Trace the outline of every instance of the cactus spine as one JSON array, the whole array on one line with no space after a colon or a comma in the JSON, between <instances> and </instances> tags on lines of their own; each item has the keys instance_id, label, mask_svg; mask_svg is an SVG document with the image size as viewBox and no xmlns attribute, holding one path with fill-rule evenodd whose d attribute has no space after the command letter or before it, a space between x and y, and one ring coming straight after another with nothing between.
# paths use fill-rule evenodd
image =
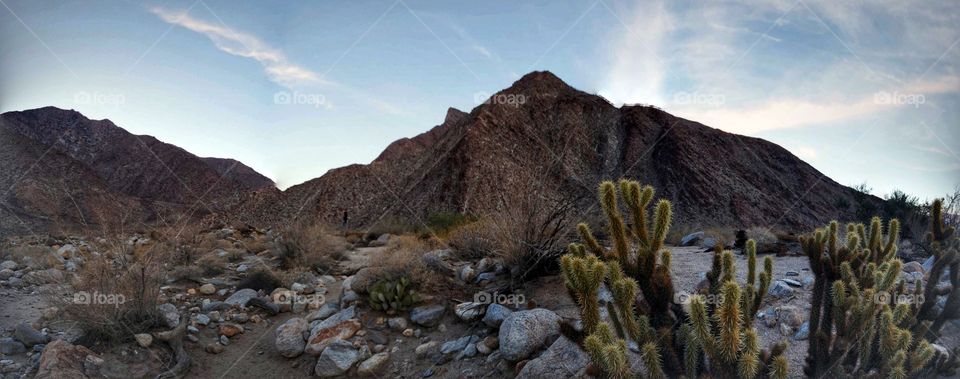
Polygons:
<instances>
[{"instance_id":1,"label":"cactus spine","mask_svg":"<svg viewBox=\"0 0 960 379\"><path fill-rule=\"evenodd\" d=\"M675 303L670 267L671 253L663 248L671 221L671 203L666 200L656 201L651 220L649 210L654 199L654 189L629 180L621 180L618 185L608 181L599 184L598 196L607 221L611 248L607 249L598 242L586 224L577 225L583 244L571 244L560 263L567 288L579 306L585 335L584 346L594 363L610 378L635 377L626 363L629 355L628 342L637 344L635 352L644 364L646 375L653 378L677 377L760 378L786 376L787 361L782 355L786 345L777 345L769 352L760 350L757 334L752 325L754 316L769 285L772 274L772 260L766 258L763 271L757 275L755 243L748 241L748 281L742 286L736 282L734 256L720 248L715 251L713 269L707 275L710 281L710 302L702 294L690 297L688 314L682 304ZM607 306L609 321L601 319L599 292L603 285L609 290L614 300ZM618 192L629 215L630 225L626 224L618 203Z\"/></svg>"}]
</instances>

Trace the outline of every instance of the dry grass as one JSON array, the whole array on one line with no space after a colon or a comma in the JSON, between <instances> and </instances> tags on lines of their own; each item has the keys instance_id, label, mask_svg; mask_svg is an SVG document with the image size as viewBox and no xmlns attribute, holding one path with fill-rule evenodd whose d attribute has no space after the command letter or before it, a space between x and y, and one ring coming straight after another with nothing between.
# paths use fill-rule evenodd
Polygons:
<instances>
[{"instance_id":1,"label":"dry grass","mask_svg":"<svg viewBox=\"0 0 960 379\"><path fill-rule=\"evenodd\" d=\"M492 255L497 255L503 244L499 235L489 219L485 219L463 225L450 232L446 240L447 244L456 251L459 256L463 259L477 259Z\"/></svg>"},{"instance_id":2,"label":"dry grass","mask_svg":"<svg viewBox=\"0 0 960 379\"><path fill-rule=\"evenodd\" d=\"M418 287L421 292L436 293L448 290L446 276L430 269L422 261L424 254L442 247L436 241L409 235L393 236L380 257L371 262L371 266L382 271L382 279L390 280L405 276Z\"/></svg>"},{"instance_id":3,"label":"dry grass","mask_svg":"<svg viewBox=\"0 0 960 379\"><path fill-rule=\"evenodd\" d=\"M105 255L97 257L90 257L72 281L73 293L65 298L61 296L52 296L48 302L63 309L65 320L76 322L85 333L85 338L93 340L129 340L133 334L146 331L156 325L157 319L156 309L161 286L164 278L162 265L166 260L164 251L153 251L132 262L122 258L112 259ZM126 257L126 245L121 242L116 244L112 256Z\"/></svg>"},{"instance_id":4,"label":"dry grass","mask_svg":"<svg viewBox=\"0 0 960 379\"><path fill-rule=\"evenodd\" d=\"M274 256L280 260L281 269L308 268L320 271L326 271L335 267L338 261L344 259L344 253L346 249L346 244L341 238L334 236L331 229L320 223L308 225L295 225L283 231L272 249Z\"/></svg>"},{"instance_id":5,"label":"dry grass","mask_svg":"<svg viewBox=\"0 0 960 379\"><path fill-rule=\"evenodd\" d=\"M218 256L214 253L210 253L201 257L201 258L197 260L196 265L198 267L202 270L202 274L206 276L213 276L218 275L226 271L227 265L226 259Z\"/></svg>"},{"instance_id":6,"label":"dry grass","mask_svg":"<svg viewBox=\"0 0 960 379\"><path fill-rule=\"evenodd\" d=\"M44 245L16 245L5 249L7 258L29 266L35 269L44 269L57 267L61 267L62 264L56 255L56 250Z\"/></svg>"}]
</instances>

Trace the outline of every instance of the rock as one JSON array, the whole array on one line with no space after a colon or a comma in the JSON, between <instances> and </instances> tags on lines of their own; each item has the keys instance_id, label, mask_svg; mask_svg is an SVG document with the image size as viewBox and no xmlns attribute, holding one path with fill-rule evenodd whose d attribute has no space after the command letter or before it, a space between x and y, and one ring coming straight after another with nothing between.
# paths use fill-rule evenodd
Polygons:
<instances>
[{"instance_id":1,"label":"rock","mask_svg":"<svg viewBox=\"0 0 960 379\"><path fill-rule=\"evenodd\" d=\"M785 274L785 276L799 276L799 272L795 271L787 271Z\"/></svg>"},{"instance_id":2,"label":"rock","mask_svg":"<svg viewBox=\"0 0 960 379\"><path fill-rule=\"evenodd\" d=\"M467 264L467 265L462 266L460 270L459 275L460 280L466 283L472 283L476 277L477 273L471 265Z\"/></svg>"},{"instance_id":3,"label":"rock","mask_svg":"<svg viewBox=\"0 0 960 379\"><path fill-rule=\"evenodd\" d=\"M439 353L440 349L440 343L437 341L429 341L431 342L424 343L420 345L415 348L415 355L417 359L422 359L429 358Z\"/></svg>"},{"instance_id":4,"label":"rock","mask_svg":"<svg viewBox=\"0 0 960 379\"><path fill-rule=\"evenodd\" d=\"M210 319L214 322L222 322L222 318L220 312L218 311L212 311L207 314Z\"/></svg>"},{"instance_id":5,"label":"rock","mask_svg":"<svg viewBox=\"0 0 960 379\"><path fill-rule=\"evenodd\" d=\"M905 272L901 274L903 278L906 283L911 284L918 282L916 281L921 281L923 278L923 273L921 272Z\"/></svg>"},{"instance_id":6,"label":"rock","mask_svg":"<svg viewBox=\"0 0 960 379\"><path fill-rule=\"evenodd\" d=\"M64 259L70 259L79 255L79 249L71 244L66 244L61 247L57 250L57 254Z\"/></svg>"},{"instance_id":7,"label":"rock","mask_svg":"<svg viewBox=\"0 0 960 379\"><path fill-rule=\"evenodd\" d=\"M481 354L485 355L489 355L492 351L483 341L476 343L476 350Z\"/></svg>"},{"instance_id":8,"label":"rock","mask_svg":"<svg viewBox=\"0 0 960 379\"><path fill-rule=\"evenodd\" d=\"M494 336L487 336L482 341L485 346L491 350L495 350L499 348L499 341L498 337Z\"/></svg>"},{"instance_id":9,"label":"rock","mask_svg":"<svg viewBox=\"0 0 960 379\"><path fill-rule=\"evenodd\" d=\"M160 304L157 308L162 321L166 327L171 328L175 328L179 325L180 321L180 315L175 305L169 303Z\"/></svg>"},{"instance_id":10,"label":"rock","mask_svg":"<svg viewBox=\"0 0 960 379\"><path fill-rule=\"evenodd\" d=\"M210 301L202 304L200 309L204 312L221 311L229 310L232 306L232 305L222 301Z\"/></svg>"},{"instance_id":11,"label":"rock","mask_svg":"<svg viewBox=\"0 0 960 379\"><path fill-rule=\"evenodd\" d=\"M231 338L239 334L244 333L244 329L241 325L230 323L223 323L218 328L218 334Z\"/></svg>"},{"instance_id":12,"label":"rock","mask_svg":"<svg viewBox=\"0 0 960 379\"><path fill-rule=\"evenodd\" d=\"M320 329L328 328L341 323L344 321L357 317L356 306L351 306L340 311L322 321L311 325L311 331L315 332Z\"/></svg>"},{"instance_id":13,"label":"rock","mask_svg":"<svg viewBox=\"0 0 960 379\"><path fill-rule=\"evenodd\" d=\"M925 272L923 265L918 262L914 261L910 261L912 262L908 262L903 265L902 272L907 273L919 272L921 274Z\"/></svg>"},{"instance_id":14,"label":"rock","mask_svg":"<svg viewBox=\"0 0 960 379\"><path fill-rule=\"evenodd\" d=\"M486 310L485 314L483 318L483 322L490 327L499 328L502 322L514 312L508 308L500 304L495 303L489 305Z\"/></svg>"},{"instance_id":15,"label":"rock","mask_svg":"<svg viewBox=\"0 0 960 379\"><path fill-rule=\"evenodd\" d=\"M780 323L780 334L786 337L792 336L794 333L794 328L789 326L785 323Z\"/></svg>"},{"instance_id":16,"label":"rock","mask_svg":"<svg viewBox=\"0 0 960 379\"><path fill-rule=\"evenodd\" d=\"M281 312L281 306L271 301L270 297L255 297L250 299L246 305L253 307L259 308L265 310L271 315L275 315Z\"/></svg>"},{"instance_id":17,"label":"rock","mask_svg":"<svg viewBox=\"0 0 960 379\"><path fill-rule=\"evenodd\" d=\"M478 283L491 282L495 280L497 275L495 272L485 272L478 275L475 281Z\"/></svg>"},{"instance_id":18,"label":"rock","mask_svg":"<svg viewBox=\"0 0 960 379\"><path fill-rule=\"evenodd\" d=\"M793 287L800 287L802 286L801 282L791 279L790 279L785 278L780 280L784 282L785 283Z\"/></svg>"},{"instance_id":19,"label":"rock","mask_svg":"<svg viewBox=\"0 0 960 379\"><path fill-rule=\"evenodd\" d=\"M282 356L289 358L293 358L302 354L306 346L306 340L304 336L308 329L308 325L306 320L302 318L294 317L281 324L276 330L275 346Z\"/></svg>"},{"instance_id":20,"label":"rock","mask_svg":"<svg viewBox=\"0 0 960 379\"><path fill-rule=\"evenodd\" d=\"M933 267L934 257L935 256L931 256L924 260L924 261L921 267L923 271L923 272L927 272L931 271Z\"/></svg>"},{"instance_id":21,"label":"rock","mask_svg":"<svg viewBox=\"0 0 960 379\"><path fill-rule=\"evenodd\" d=\"M18 266L18 265L15 261L9 260L7 260L0 263L0 269L7 270L15 270Z\"/></svg>"},{"instance_id":22,"label":"rock","mask_svg":"<svg viewBox=\"0 0 960 379\"><path fill-rule=\"evenodd\" d=\"M304 352L310 355L316 356L320 355L331 344L339 340L346 340L354 336L361 328L360 322L354 319L349 319L328 327L322 328L316 328L312 331L305 348Z\"/></svg>"},{"instance_id":23,"label":"rock","mask_svg":"<svg viewBox=\"0 0 960 379\"><path fill-rule=\"evenodd\" d=\"M225 350L224 345L215 342L206 345L204 350L208 353L213 354L217 354L221 353Z\"/></svg>"},{"instance_id":24,"label":"rock","mask_svg":"<svg viewBox=\"0 0 960 379\"><path fill-rule=\"evenodd\" d=\"M413 329L409 328L403 330L402 335L405 337L412 337L415 333Z\"/></svg>"},{"instance_id":25,"label":"rock","mask_svg":"<svg viewBox=\"0 0 960 379\"><path fill-rule=\"evenodd\" d=\"M94 352L83 346L73 345L63 340L55 340L46 345L39 359L37 370L36 379L75 379L88 378L84 370L86 358L91 355L96 356Z\"/></svg>"},{"instance_id":26,"label":"rock","mask_svg":"<svg viewBox=\"0 0 960 379\"><path fill-rule=\"evenodd\" d=\"M315 366L314 372L317 376L324 377L332 377L345 374L360 358L360 352L349 342L339 339L335 339L321 354Z\"/></svg>"},{"instance_id":27,"label":"rock","mask_svg":"<svg viewBox=\"0 0 960 379\"><path fill-rule=\"evenodd\" d=\"M198 328L194 327L195 326L188 325L187 327L187 331L191 334L197 334L200 332Z\"/></svg>"},{"instance_id":28,"label":"rock","mask_svg":"<svg viewBox=\"0 0 960 379\"><path fill-rule=\"evenodd\" d=\"M27 347L31 347L35 345L47 343L48 340L47 335L35 329L29 324L26 322L22 322L17 324L14 330L14 338L22 343Z\"/></svg>"},{"instance_id":29,"label":"rock","mask_svg":"<svg viewBox=\"0 0 960 379\"><path fill-rule=\"evenodd\" d=\"M55 319L59 315L60 311L61 310L57 307L49 307L45 309L44 309L41 315L42 320L49 321Z\"/></svg>"},{"instance_id":30,"label":"rock","mask_svg":"<svg viewBox=\"0 0 960 379\"><path fill-rule=\"evenodd\" d=\"M386 246L390 239L391 235L387 233L385 233L380 235L377 239L369 242L368 245L370 247L379 247Z\"/></svg>"},{"instance_id":31,"label":"rock","mask_svg":"<svg viewBox=\"0 0 960 379\"><path fill-rule=\"evenodd\" d=\"M700 246L706 248L712 248L716 246L718 242L715 238L711 237L705 237L697 244Z\"/></svg>"},{"instance_id":32,"label":"rock","mask_svg":"<svg viewBox=\"0 0 960 379\"><path fill-rule=\"evenodd\" d=\"M762 320L765 326L769 328L776 327L778 320L776 312L776 308L772 307L768 307L763 311L758 312L758 318Z\"/></svg>"},{"instance_id":33,"label":"rock","mask_svg":"<svg viewBox=\"0 0 960 379\"><path fill-rule=\"evenodd\" d=\"M462 320L466 322L474 321L479 318L483 315L486 308L486 304L482 303L470 302L459 303L455 308L455 314Z\"/></svg>"},{"instance_id":34,"label":"rock","mask_svg":"<svg viewBox=\"0 0 960 379\"><path fill-rule=\"evenodd\" d=\"M815 278L813 277L807 276L809 277L805 277L802 281L802 285L804 289L808 290L813 288L815 284Z\"/></svg>"},{"instance_id":35,"label":"rock","mask_svg":"<svg viewBox=\"0 0 960 379\"><path fill-rule=\"evenodd\" d=\"M776 309L777 318L780 323L784 323L791 327L798 327L804 322L803 318L803 313L798 307L792 306L781 306Z\"/></svg>"},{"instance_id":36,"label":"rock","mask_svg":"<svg viewBox=\"0 0 960 379\"><path fill-rule=\"evenodd\" d=\"M704 232L699 231L687 235L683 237L680 242L680 246L694 246L698 245L700 241L704 238Z\"/></svg>"},{"instance_id":37,"label":"rock","mask_svg":"<svg viewBox=\"0 0 960 379\"><path fill-rule=\"evenodd\" d=\"M237 313L232 316L231 320L238 323L242 324L246 323L250 320L250 316L246 313Z\"/></svg>"},{"instance_id":38,"label":"rock","mask_svg":"<svg viewBox=\"0 0 960 379\"><path fill-rule=\"evenodd\" d=\"M458 338L458 339L445 342L442 344L440 350L441 354L448 355L455 353L458 353L464 350L471 342L475 343L477 338L472 335L469 335Z\"/></svg>"},{"instance_id":39,"label":"rock","mask_svg":"<svg viewBox=\"0 0 960 379\"><path fill-rule=\"evenodd\" d=\"M809 322L809 321L802 323L793 337L794 340L805 340L809 338L810 329Z\"/></svg>"},{"instance_id":40,"label":"rock","mask_svg":"<svg viewBox=\"0 0 960 379\"><path fill-rule=\"evenodd\" d=\"M433 327L439 324L445 310L445 306L438 304L434 305L430 305L413 308L410 313L410 320L416 324L427 327Z\"/></svg>"},{"instance_id":41,"label":"rock","mask_svg":"<svg viewBox=\"0 0 960 379\"><path fill-rule=\"evenodd\" d=\"M237 272L239 273L243 273L249 270L249 266L245 264L240 264L236 269Z\"/></svg>"},{"instance_id":42,"label":"rock","mask_svg":"<svg viewBox=\"0 0 960 379\"><path fill-rule=\"evenodd\" d=\"M462 350L460 354L457 355L456 359L459 360L464 358L468 358L476 356L478 354L476 338L471 340L471 342Z\"/></svg>"},{"instance_id":43,"label":"rock","mask_svg":"<svg viewBox=\"0 0 960 379\"><path fill-rule=\"evenodd\" d=\"M484 257L477 263L476 272L482 274L494 270L496 265L496 261L492 258L488 257Z\"/></svg>"},{"instance_id":44,"label":"rock","mask_svg":"<svg viewBox=\"0 0 960 379\"><path fill-rule=\"evenodd\" d=\"M22 343L11 338L0 338L0 354L7 356L25 353L27 350L26 346Z\"/></svg>"},{"instance_id":45,"label":"rock","mask_svg":"<svg viewBox=\"0 0 960 379\"><path fill-rule=\"evenodd\" d=\"M201 286L200 285L199 292L202 294L207 295L211 295L215 293L216 293L216 287L212 284L208 283Z\"/></svg>"},{"instance_id":46,"label":"rock","mask_svg":"<svg viewBox=\"0 0 960 379\"><path fill-rule=\"evenodd\" d=\"M774 297L778 298L782 298L792 296L794 291L788 284L781 280L777 280L771 287L768 292L768 294Z\"/></svg>"},{"instance_id":47,"label":"rock","mask_svg":"<svg viewBox=\"0 0 960 379\"><path fill-rule=\"evenodd\" d=\"M551 342L559 333L561 319L557 314L547 309L539 308L531 310L514 312L502 322L498 337L500 345L500 350L506 360L519 361L526 358L531 354Z\"/></svg>"},{"instance_id":48,"label":"rock","mask_svg":"<svg viewBox=\"0 0 960 379\"><path fill-rule=\"evenodd\" d=\"M209 324L211 320L209 316L202 314L198 314L196 317L196 322L197 324L205 326Z\"/></svg>"},{"instance_id":49,"label":"rock","mask_svg":"<svg viewBox=\"0 0 960 379\"><path fill-rule=\"evenodd\" d=\"M224 335L220 335L218 339L219 343L224 346L228 346L230 343L229 339L228 337Z\"/></svg>"},{"instance_id":50,"label":"rock","mask_svg":"<svg viewBox=\"0 0 960 379\"><path fill-rule=\"evenodd\" d=\"M405 317L394 317L387 320L388 327L394 331L402 331L408 328L408 323Z\"/></svg>"},{"instance_id":51,"label":"rock","mask_svg":"<svg viewBox=\"0 0 960 379\"><path fill-rule=\"evenodd\" d=\"M560 337L542 354L538 357L529 361L520 371L516 378L523 379L554 378L562 378L585 377L583 371L590 362L590 358L582 349L565 337Z\"/></svg>"},{"instance_id":52,"label":"rock","mask_svg":"<svg viewBox=\"0 0 960 379\"><path fill-rule=\"evenodd\" d=\"M0 270L0 280L7 280L14 276L15 274L14 270L8 269L4 269Z\"/></svg>"},{"instance_id":53,"label":"rock","mask_svg":"<svg viewBox=\"0 0 960 379\"><path fill-rule=\"evenodd\" d=\"M141 347L148 348L152 345L153 339L153 337L149 334L145 333L141 333L139 334L135 334L134 337L136 341Z\"/></svg>"},{"instance_id":54,"label":"rock","mask_svg":"<svg viewBox=\"0 0 960 379\"><path fill-rule=\"evenodd\" d=\"M296 293L305 293L306 289L309 288L305 285L300 283L293 283L290 289ZM312 290L312 287L308 287L311 288Z\"/></svg>"},{"instance_id":55,"label":"rock","mask_svg":"<svg viewBox=\"0 0 960 379\"><path fill-rule=\"evenodd\" d=\"M105 362L104 359L94 355L87 355L84 361L83 366L84 373L91 378L99 377L103 377L105 375L101 375L101 370Z\"/></svg>"},{"instance_id":56,"label":"rock","mask_svg":"<svg viewBox=\"0 0 960 379\"><path fill-rule=\"evenodd\" d=\"M358 366L357 373L360 377L377 376L382 371L383 371L389 362L390 357L389 353L377 353L364 361Z\"/></svg>"},{"instance_id":57,"label":"rock","mask_svg":"<svg viewBox=\"0 0 960 379\"><path fill-rule=\"evenodd\" d=\"M35 285L39 285L51 283L62 283L65 277L62 271L54 268L49 269L29 272L22 277L23 281L29 284Z\"/></svg>"},{"instance_id":58,"label":"rock","mask_svg":"<svg viewBox=\"0 0 960 379\"><path fill-rule=\"evenodd\" d=\"M325 319L338 312L339 308L338 304L330 302L332 303L326 303L318 309L310 313L306 317L306 321L311 322L318 320Z\"/></svg>"},{"instance_id":59,"label":"rock","mask_svg":"<svg viewBox=\"0 0 960 379\"><path fill-rule=\"evenodd\" d=\"M9 278L7 284L11 287L17 288L21 287L25 284L24 283L22 279L15 277L11 277L13 278Z\"/></svg>"},{"instance_id":60,"label":"rock","mask_svg":"<svg viewBox=\"0 0 960 379\"><path fill-rule=\"evenodd\" d=\"M254 298L258 297L257 291L247 288L238 290L224 301L228 304L236 306L246 306L249 301Z\"/></svg>"}]
</instances>

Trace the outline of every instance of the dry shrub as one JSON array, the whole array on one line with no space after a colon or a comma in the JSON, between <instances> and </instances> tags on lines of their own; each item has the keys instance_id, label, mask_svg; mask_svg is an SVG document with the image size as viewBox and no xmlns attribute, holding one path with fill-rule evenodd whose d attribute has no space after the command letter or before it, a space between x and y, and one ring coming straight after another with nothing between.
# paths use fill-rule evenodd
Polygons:
<instances>
[{"instance_id":1,"label":"dry shrub","mask_svg":"<svg viewBox=\"0 0 960 379\"><path fill-rule=\"evenodd\" d=\"M491 220L487 219L483 219L459 227L450 232L446 240L448 245L457 252L460 258L473 260L485 257L489 255L494 255L503 244L499 240L500 236L496 233Z\"/></svg>"},{"instance_id":2,"label":"dry shrub","mask_svg":"<svg viewBox=\"0 0 960 379\"><path fill-rule=\"evenodd\" d=\"M64 318L77 324L84 332L84 338L94 341L107 340L117 341L131 339L133 334L147 331L157 324L157 308L160 289L164 279L162 265L165 260L163 251L153 251L134 262L126 261L124 248L121 243L113 255L122 258L112 259L103 256L91 257L77 273L72 282L73 292L66 297L55 296L50 299L50 304L55 304L64 310Z\"/></svg>"},{"instance_id":3,"label":"dry shrub","mask_svg":"<svg viewBox=\"0 0 960 379\"><path fill-rule=\"evenodd\" d=\"M210 276L218 275L226 271L227 267L226 261L224 258L220 257L213 253L202 256L199 260L198 258L196 265L202 270L203 275Z\"/></svg>"},{"instance_id":4,"label":"dry shrub","mask_svg":"<svg viewBox=\"0 0 960 379\"><path fill-rule=\"evenodd\" d=\"M431 240L426 240L407 235L408 236L395 236L391 238L389 243L380 256L372 260L371 266L382 271L382 279L393 280L405 275L421 292L430 293L436 293L447 289L444 285L446 276L430 269L422 261L424 255L441 247Z\"/></svg>"},{"instance_id":5,"label":"dry shrub","mask_svg":"<svg viewBox=\"0 0 960 379\"><path fill-rule=\"evenodd\" d=\"M16 245L6 249L9 259L25 264L36 269L44 269L62 266L62 262L56 257L56 250L44 245Z\"/></svg>"},{"instance_id":6,"label":"dry shrub","mask_svg":"<svg viewBox=\"0 0 960 379\"><path fill-rule=\"evenodd\" d=\"M270 269L262 267L258 267L248 272L246 277L237 285L237 289L248 288L258 290L263 290L269 293L275 289L278 288L284 287L284 284L279 274Z\"/></svg>"},{"instance_id":7,"label":"dry shrub","mask_svg":"<svg viewBox=\"0 0 960 379\"><path fill-rule=\"evenodd\" d=\"M282 269L290 269L300 267L306 267L320 271L327 271L335 267L338 261L344 259L345 243L339 238L334 236L329 228L322 224L316 223L314 224L303 224L295 225L283 231L277 240L273 252L280 261Z\"/></svg>"},{"instance_id":8,"label":"dry shrub","mask_svg":"<svg viewBox=\"0 0 960 379\"><path fill-rule=\"evenodd\" d=\"M779 240L775 234L768 228L760 227L752 227L747 230L747 239L753 239L758 245L763 244L776 244Z\"/></svg>"}]
</instances>

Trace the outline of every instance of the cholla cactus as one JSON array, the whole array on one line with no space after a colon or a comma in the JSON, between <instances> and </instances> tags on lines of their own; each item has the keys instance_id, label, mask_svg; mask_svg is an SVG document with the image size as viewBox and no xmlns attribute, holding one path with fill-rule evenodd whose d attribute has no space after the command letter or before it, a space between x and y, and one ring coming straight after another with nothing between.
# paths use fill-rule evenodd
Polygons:
<instances>
[{"instance_id":1,"label":"cholla cactus","mask_svg":"<svg viewBox=\"0 0 960 379\"><path fill-rule=\"evenodd\" d=\"M801 238L801 244L810 261L810 266L815 276L810 322L811 334L805 372L809 377L822 377L826 375L843 378L853 378L879 374L883 377L898 378L913 377L922 373L934 354L929 342L921 338L915 338L911 330L916 325L917 315L920 311L921 285L917 282L911 290L900 277L902 262L895 259L899 224L895 219L889 222L885 242L881 219L874 217L868 230L863 224L848 224L846 240L839 238L839 224L835 221L811 235Z\"/></svg>"},{"instance_id":2,"label":"cholla cactus","mask_svg":"<svg viewBox=\"0 0 960 379\"><path fill-rule=\"evenodd\" d=\"M942 199L937 199L932 203L931 214L931 229L924 241L930 246L934 256L933 264L928 277L928 285L924 292L924 302L920 308L917 321L930 323L928 327L923 327L917 330L926 336L928 340L933 340L943 325L947 320L960 318L960 242L954 228L944 224L943 205ZM936 288L947 267L950 271L950 288ZM937 313L936 304L942 296L947 297L943 306Z\"/></svg>"},{"instance_id":3,"label":"cholla cactus","mask_svg":"<svg viewBox=\"0 0 960 379\"><path fill-rule=\"evenodd\" d=\"M420 301L419 294L412 288L409 280L405 277L402 277L395 281L385 280L381 280L374 284L369 291L368 301L371 307L376 310L386 311L390 313L400 310L405 310L409 308Z\"/></svg>"},{"instance_id":4,"label":"cholla cactus","mask_svg":"<svg viewBox=\"0 0 960 379\"><path fill-rule=\"evenodd\" d=\"M760 350L756 331L752 327L753 318L769 285L772 273L772 260L767 259L757 280L755 244L750 240L747 250L749 262L748 282L741 287L735 280L734 255L719 248L715 253L713 270L709 273L711 299L722 299L721 304L708 303L701 294L691 298L689 316L681 304L676 303L670 270L671 252L663 249L671 220L671 204L666 200L658 200L651 223L647 218L654 195L654 189L629 180L620 180L619 191L625 206L630 212L630 226L625 223L617 201L617 186L612 182L602 182L599 188L599 198L607 219L612 247L607 249L598 242L586 224L577 225L584 244L571 244L567 255L561 257L561 266L567 288L580 307L584 331L587 335L583 345L594 362L607 376L615 378L633 377L628 364L628 341L635 342L647 376L657 378L685 376L690 377L742 378L785 377L787 369L783 352L786 345L777 345L769 352ZM601 320L600 304L597 293L602 284L609 289L614 300L605 308L610 321Z\"/></svg>"}]
</instances>

